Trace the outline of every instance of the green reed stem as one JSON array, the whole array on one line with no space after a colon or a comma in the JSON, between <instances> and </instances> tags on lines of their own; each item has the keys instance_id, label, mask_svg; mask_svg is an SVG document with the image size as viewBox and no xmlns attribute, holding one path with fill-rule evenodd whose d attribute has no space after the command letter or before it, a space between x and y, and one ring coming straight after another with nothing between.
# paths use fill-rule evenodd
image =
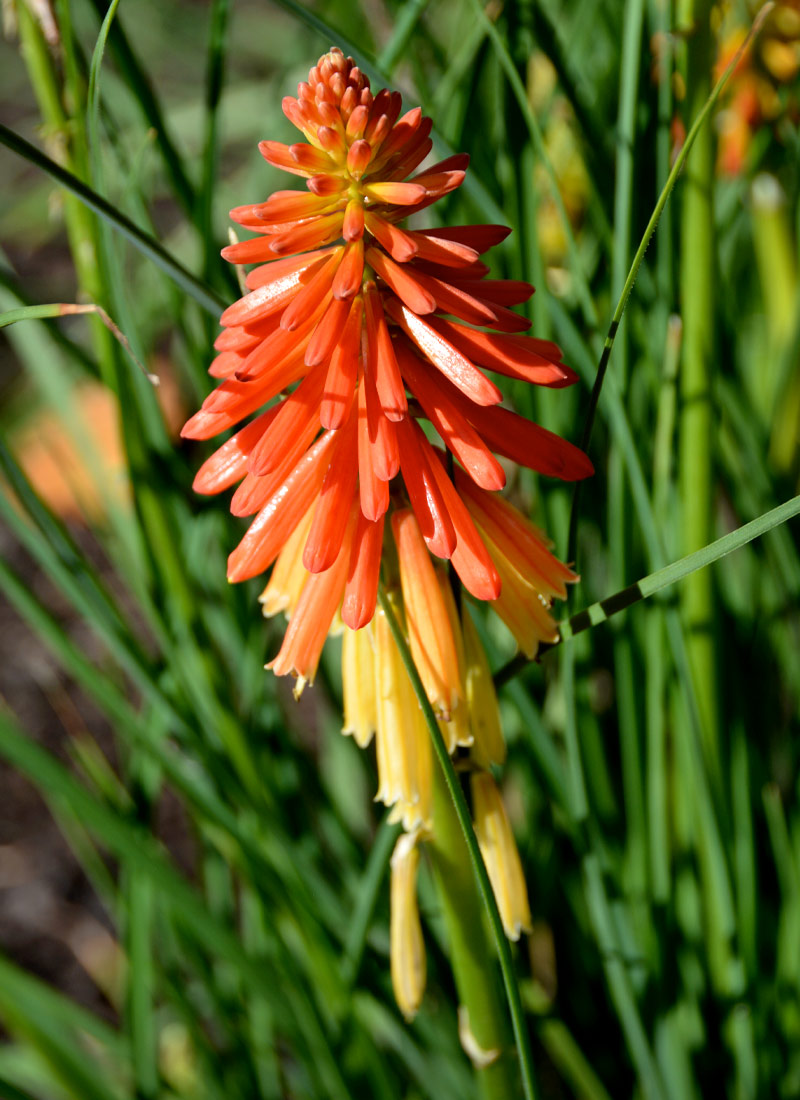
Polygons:
<instances>
[{"instance_id":1,"label":"green reed stem","mask_svg":"<svg viewBox=\"0 0 800 1100\"><path fill-rule=\"evenodd\" d=\"M432 707L428 699L401 628L384 589L380 585L378 598L427 723L433 744L458 823L462 832L480 897L487 915L498 955L518 1054L525 1100L535 1100L536 1091L532 1056L519 989L516 980L510 946L505 936L498 908L472 823L469 810L456 772L445 745Z\"/></svg>"},{"instance_id":2,"label":"green reed stem","mask_svg":"<svg viewBox=\"0 0 800 1100\"><path fill-rule=\"evenodd\" d=\"M475 878L461 826L441 771L437 767L434 779L434 833L425 846L431 855L461 1010L466 1010L466 1020L459 1020L461 1026L466 1025L481 1050L496 1059L486 1066L473 1063L486 1100L515 1097L518 1090L518 1079L510 1053L511 1037L503 1004L503 993L484 919L481 899L475 888Z\"/></svg>"},{"instance_id":3,"label":"green reed stem","mask_svg":"<svg viewBox=\"0 0 800 1100\"><path fill-rule=\"evenodd\" d=\"M713 378L713 302L714 264L713 213L714 151L713 134L707 127L699 136L686 174L681 222L680 269L680 293L683 328L682 361L679 377L680 393L678 476L682 509L682 541L685 552L695 551L711 541L713 530L713 468L712 449L714 414L712 400ZM714 605L711 574L705 571L689 578L682 590L682 603L687 632L687 651L694 680L712 783L719 780L718 712L714 639L713 635ZM690 113L707 98L713 60L711 34L708 22L708 5L698 5L703 10L688 44L688 86L690 90Z\"/></svg>"}]
</instances>

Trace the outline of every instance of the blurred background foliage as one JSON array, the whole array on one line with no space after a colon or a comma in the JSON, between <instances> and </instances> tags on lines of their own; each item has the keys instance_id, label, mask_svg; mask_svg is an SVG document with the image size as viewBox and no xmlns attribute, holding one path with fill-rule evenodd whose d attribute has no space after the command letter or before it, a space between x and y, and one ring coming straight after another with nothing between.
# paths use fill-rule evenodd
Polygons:
<instances>
[{"instance_id":1,"label":"blurred background foliage","mask_svg":"<svg viewBox=\"0 0 800 1100\"><path fill-rule=\"evenodd\" d=\"M181 422L206 392L215 305L239 295L235 275L219 260L232 207L288 185L256 152L258 139L293 140L279 104L331 44L355 53L378 88L388 81L434 117L438 152L470 152L468 184L436 209L448 222L502 221L516 230L494 257L496 275L529 278L539 289L530 306L535 335L556 339L583 382L569 391L506 390L518 409L579 443L604 336L635 250L683 138L760 5L682 0L488 0L121 2L99 45L103 0L6 0L0 60L1 121L108 201L196 277L179 283L23 156L0 147L0 312L38 303L94 302L105 308L158 388L96 316L21 321L4 329L0 346L1 516L0 907L0 1095L8 1100L473 1096L476 1087L459 1041L453 987L435 894L425 867L420 883L429 957L428 994L413 1026L403 1023L390 994L386 870L394 834L371 803L375 762L341 736L338 642L329 643L321 676L300 702L261 667L276 651L280 628L259 618L256 585L227 586L224 560L239 531L222 501L196 498L189 487L206 446L176 441ZM502 688L502 711L510 752L502 782L525 864L536 929L516 952L542 1097L800 1097L799 553L796 521L548 654ZM571 601L577 611L750 520L798 493L800 405L799 3L782 0L730 80L679 181L641 268L614 349L589 450L597 473L582 489L575 559L584 580ZM512 470L511 493L567 554L571 488ZM513 655L510 640L490 617L479 624L497 669Z\"/></svg>"}]
</instances>

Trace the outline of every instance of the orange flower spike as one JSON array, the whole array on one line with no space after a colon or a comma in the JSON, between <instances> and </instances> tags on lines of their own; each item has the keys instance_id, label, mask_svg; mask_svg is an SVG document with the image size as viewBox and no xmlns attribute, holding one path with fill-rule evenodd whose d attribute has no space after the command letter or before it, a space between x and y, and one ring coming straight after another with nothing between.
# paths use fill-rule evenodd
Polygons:
<instances>
[{"instance_id":1,"label":"orange flower spike","mask_svg":"<svg viewBox=\"0 0 800 1100\"><path fill-rule=\"evenodd\" d=\"M391 520L392 531L397 548L410 649L429 699L439 716L447 720L462 696L457 650L452 627L433 564L414 514L409 508L393 512Z\"/></svg>"},{"instance_id":2,"label":"orange flower spike","mask_svg":"<svg viewBox=\"0 0 800 1100\"><path fill-rule=\"evenodd\" d=\"M282 108L304 137L298 143L261 142L265 160L306 182L304 190L280 190L265 201L237 207L231 216L256 236L225 248L223 255L233 263L258 265L246 275L248 293L224 312L211 373L223 381L184 428L184 436L203 439L233 427L236 434L200 469L196 488L216 493L241 481L230 506L234 514L258 514L229 560L229 579L239 582L271 566L288 540L314 574L304 582L298 606L310 614L327 611L336 589L344 624L362 628L374 615L385 516L390 502L390 483L400 472L427 549L452 561L468 591L480 598L498 599L502 577L488 553L495 544L511 587L505 602L534 593L496 528L497 515L484 515L478 525L416 420L424 414L465 469L472 488L498 489L505 477L494 452L564 479L587 476L592 467L578 449L498 406L502 394L481 368L555 388L576 381L555 344L517 335L529 322L509 308L527 299L532 289L525 282L492 280L480 255L508 235L505 227L484 225L425 230L406 229L404 220L462 184L469 159L460 153L426 168L431 124L417 107L403 115L400 93L383 90L375 94L354 62L334 48L320 59ZM314 665L328 624L293 628L273 667L306 677ZM402 797L404 822L420 814L410 787ZM547 611L536 603L536 632L546 627ZM301 541L298 529L310 513L312 527ZM525 543L527 560L538 559L530 537ZM250 427L239 427L243 418L261 413ZM544 600L559 589L541 583ZM283 556L276 581L283 584Z\"/></svg>"}]
</instances>

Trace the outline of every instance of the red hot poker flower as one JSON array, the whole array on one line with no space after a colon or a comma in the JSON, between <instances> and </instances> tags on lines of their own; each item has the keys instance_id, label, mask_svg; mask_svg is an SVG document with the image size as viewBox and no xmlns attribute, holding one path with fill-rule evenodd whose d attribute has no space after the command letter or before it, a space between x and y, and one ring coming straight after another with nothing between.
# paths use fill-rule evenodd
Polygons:
<instances>
[{"instance_id":1,"label":"red hot poker flower","mask_svg":"<svg viewBox=\"0 0 800 1100\"><path fill-rule=\"evenodd\" d=\"M238 264L257 264L246 277L248 293L225 311L210 374L222 382L182 430L185 437L205 440L267 407L208 459L195 478L196 491L215 494L240 482L231 505L234 514L256 516L228 565L229 580L241 581L267 570L310 509L314 509L303 551L303 565L312 575L323 574L301 601L305 613L329 617L341 602L343 622L357 630L374 614L384 519L390 500L390 485L399 473L429 550L452 561L468 591L482 600L498 597L501 581L469 511L417 420L428 419L471 481L484 491L503 488L505 475L496 453L552 476L573 481L593 472L589 459L573 445L500 406L502 394L485 370L540 385L562 387L576 381L556 345L521 334L530 323L510 308L530 298L533 288L525 282L491 279L480 255L504 239L509 230L493 224L413 231L400 223L461 185L469 158L459 154L418 172L431 147L431 122L416 108L402 115L399 92L372 93L366 76L336 48L321 58L282 109L307 140L290 145L265 140L259 147L268 162L306 180L307 191L278 191L263 203L235 208L230 216L257 236L223 249L223 256ZM297 652L283 654L276 668L299 671ZM296 623L292 632L301 640L306 632Z\"/></svg>"}]
</instances>

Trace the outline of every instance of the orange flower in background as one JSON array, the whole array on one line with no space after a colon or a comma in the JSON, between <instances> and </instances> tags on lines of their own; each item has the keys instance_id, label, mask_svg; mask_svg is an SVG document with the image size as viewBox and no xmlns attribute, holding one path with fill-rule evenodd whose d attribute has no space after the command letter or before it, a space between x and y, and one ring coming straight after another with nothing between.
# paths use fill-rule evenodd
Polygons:
<instances>
[{"instance_id":1,"label":"orange flower in background","mask_svg":"<svg viewBox=\"0 0 800 1100\"><path fill-rule=\"evenodd\" d=\"M413 230L399 224L462 185L468 157L458 155L418 172L432 147L430 121L416 108L402 115L399 92L374 92L353 61L334 48L321 58L282 109L307 140L290 146L266 140L259 147L268 162L306 180L307 191L278 191L263 203L235 208L231 217L258 236L222 250L231 262L257 265L247 276L248 293L225 311L210 373L222 382L182 430L185 437L205 440L259 412L203 465L194 482L196 491L214 494L239 483L230 505L234 515L256 516L228 563L229 580L240 581L267 571L282 551L303 524L301 588L274 671L312 679L324 639L337 608L348 628L362 628L374 615L386 513L393 493L402 508L409 501L428 550L451 561L466 589L480 600L500 597L501 578L441 454L418 423L428 419L470 482L483 491L501 490L506 478L496 454L568 481L590 475L591 462L573 445L501 406L502 394L485 370L548 387L563 387L577 380L554 343L521 334L531 323L509 308L530 298L533 288L526 282L490 279L481 255L508 235L505 227L488 225Z\"/></svg>"},{"instance_id":2,"label":"orange flower in background","mask_svg":"<svg viewBox=\"0 0 800 1100\"><path fill-rule=\"evenodd\" d=\"M771 124L778 140L782 140L780 120L791 120L796 124L800 110L797 88L797 77L800 70L800 2L796 0L778 0L767 17L762 30L753 47L737 65L725 94L725 106L718 119L719 138L717 168L722 175L737 176L746 170L754 136L761 127ZM735 24L724 31L719 42L716 75L724 70L746 35L746 28Z\"/></svg>"}]
</instances>

